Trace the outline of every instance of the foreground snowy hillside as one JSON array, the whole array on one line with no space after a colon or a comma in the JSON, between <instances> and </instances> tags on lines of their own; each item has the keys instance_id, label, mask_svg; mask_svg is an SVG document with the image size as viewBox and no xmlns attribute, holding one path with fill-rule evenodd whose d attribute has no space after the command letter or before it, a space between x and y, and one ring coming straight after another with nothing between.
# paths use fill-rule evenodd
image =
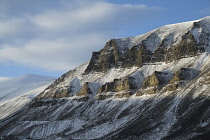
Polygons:
<instances>
[{"instance_id":1,"label":"foreground snowy hillside","mask_svg":"<svg viewBox=\"0 0 210 140\"><path fill-rule=\"evenodd\" d=\"M42 91L53 82L55 78L51 77L36 75L23 75L23 76L12 78L0 78L1 79L3 79L0 82L0 119L2 119L10 115L21 108L29 102L38 94Z\"/></svg>"},{"instance_id":2,"label":"foreground snowy hillside","mask_svg":"<svg viewBox=\"0 0 210 140\"><path fill-rule=\"evenodd\" d=\"M66 73L59 78L38 95L28 104L12 115L3 119L0 123L0 134L2 138L31 139L44 139L48 140L55 139L108 139L161 140L165 140L210 139L210 77L210 16L199 20L169 25L164 26L160 28L139 36L117 39L112 39L105 44L104 48L97 52L93 52L91 60Z\"/></svg>"}]
</instances>

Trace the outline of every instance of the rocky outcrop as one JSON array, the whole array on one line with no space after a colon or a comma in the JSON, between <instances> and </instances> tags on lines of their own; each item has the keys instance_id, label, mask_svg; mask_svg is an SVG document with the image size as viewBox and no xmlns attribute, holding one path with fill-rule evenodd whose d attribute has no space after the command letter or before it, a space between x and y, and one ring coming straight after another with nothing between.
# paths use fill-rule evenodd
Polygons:
<instances>
[{"instance_id":1,"label":"rocky outcrop","mask_svg":"<svg viewBox=\"0 0 210 140\"><path fill-rule=\"evenodd\" d=\"M115 66L118 66L119 62L122 61L121 54L119 51L118 47L113 39L106 43L106 44L104 48L98 52L93 52L92 57L88 66L86 70L85 69L85 74L87 74L92 71L97 71L99 72L106 71L111 68Z\"/></svg>"},{"instance_id":2,"label":"rocky outcrop","mask_svg":"<svg viewBox=\"0 0 210 140\"><path fill-rule=\"evenodd\" d=\"M153 74L150 76L146 77L144 81L143 80L142 88L145 89L149 87L155 87L159 85L159 81L157 76L155 72L154 74Z\"/></svg>"},{"instance_id":3,"label":"rocky outcrop","mask_svg":"<svg viewBox=\"0 0 210 140\"><path fill-rule=\"evenodd\" d=\"M95 98L97 100L104 100L110 97L112 97L105 94L100 93L96 95Z\"/></svg>"},{"instance_id":4,"label":"rocky outcrop","mask_svg":"<svg viewBox=\"0 0 210 140\"><path fill-rule=\"evenodd\" d=\"M68 77L72 74L75 73L76 70L74 69L75 70L71 70L64 74L56 80L47 88L45 89L47 90L55 88L61 83L65 81L67 77Z\"/></svg>"},{"instance_id":5,"label":"rocky outcrop","mask_svg":"<svg viewBox=\"0 0 210 140\"><path fill-rule=\"evenodd\" d=\"M115 94L115 96L113 97L118 98L129 98L132 94L132 92L128 90L129 91L125 91Z\"/></svg>"},{"instance_id":6,"label":"rocky outcrop","mask_svg":"<svg viewBox=\"0 0 210 140\"><path fill-rule=\"evenodd\" d=\"M154 94L161 90L164 86L165 87L164 91L173 91L185 86L188 81L192 80L198 76L199 75L199 71L195 69L191 68L181 68L181 69L174 74L173 74L169 72L164 72L156 71L150 76L146 77L144 81L143 82L141 89L140 89L136 92L136 96L140 96L144 94Z\"/></svg>"},{"instance_id":7,"label":"rocky outcrop","mask_svg":"<svg viewBox=\"0 0 210 140\"><path fill-rule=\"evenodd\" d=\"M79 96L87 96L88 94L92 94L92 92L89 85L91 84L87 82L86 82L76 95Z\"/></svg>"},{"instance_id":8,"label":"rocky outcrop","mask_svg":"<svg viewBox=\"0 0 210 140\"><path fill-rule=\"evenodd\" d=\"M96 95L98 91L100 86L102 86L98 83L94 83L86 82L78 92L76 95L77 96L76 100L80 102L81 101L87 101L91 96L95 96L95 93Z\"/></svg>"},{"instance_id":9,"label":"rocky outcrop","mask_svg":"<svg viewBox=\"0 0 210 140\"><path fill-rule=\"evenodd\" d=\"M89 96L88 95L85 95L81 96L75 100L79 101L77 102L83 102L88 100L89 98Z\"/></svg>"},{"instance_id":10,"label":"rocky outcrop","mask_svg":"<svg viewBox=\"0 0 210 140\"><path fill-rule=\"evenodd\" d=\"M70 87L68 86L62 86L64 87L50 88L48 86L48 88L37 96L36 99L52 98L58 98L67 97L71 97L72 95L70 91Z\"/></svg>"},{"instance_id":11,"label":"rocky outcrop","mask_svg":"<svg viewBox=\"0 0 210 140\"><path fill-rule=\"evenodd\" d=\"M173 75L172 73L168 72L155 71L151 76L146 77L144 81L143 82L142 87L136 92L136 96L140 96L144 94L154 94L156 93L164 87L170 80Z\"/></svg>"},{"instance_id":12,"label":"rocky outcrop","mask_svg":"<svg viewBox=\"0 0 210 140\"><path fill-rule=\"evenodd\" d=\"M129 78L122 79L118 81L115 85L114 90L114 92L117 92L129 90L135 90L137 87L133 81L133 78L131 77L127 77Z\"/></svg>"},{"instance_id":13,"label":"rocky outcrop","mask_svg":"<svg viewBox=\"0 0 210 140\"><path fill-rule=\"evenodd\" d=\"M178 89L182 88L182 84L179 82L171 84L170 84L166 87L166 91L174 91Z\"/></svg>"},{"instance_id":14,"label":"rocky outcrop","mask_svg":"<svg viewBox=\"0 0 210 140\"><path fill-rule=\"evenodd\" d=\"M150 50L147 49L146 45L144 45L144 43L140 46L135 46L130 49L127 54L126 57L124 65L124 67L129 67L136 66L141 67L142 65L150 62L153 54Z\"/></svg>"},{"instance_id":15,"label":"rocky outcrop","mask_svg":"<svg viewBox=\"0 0 210 140\"><path fill-rule=\"evenodd\" d=\"M107 92L114 92L115 90L115 85L121 80L117 79L113 79L115 80L112 82L108 82L103 85L99 88L98 93Z\"/></svg>"},{"instance_id":16,"label":"rocky outcrop","mask_svg":"<svg viewBox=\"0 0 210 140\"><path fill-rule=\"evenodd\" d=\"M90 83L86 82L79 91L76 95L77 96L80 98L76 98L78 99L76 100L80 102L85 101L89 99L89 96L88 95L93 93L90 88Z\"/></svg>"},{"instance_id":17,"label":"rocky outcrop","mask_svg":"<svg viewBox=\"0 0 210 140\"><path fill-rule=\"evenodd\" d=\"M126 77L128 78L119 79L115 79L113 80L115 81L106 83L99 88L98 93L95 97L95 99L102 100L107 99L105 98L109 98L113 96L115 97L118 98L129 97L138 89L138 85L135 84L138 84L134 82L134 78L132 77ZM110 92L116 93L115 96L113 95L115 94L110 94ZM142 83L137 83L140 84Z\"/></svg>"},{"instance_id":18,"label":"rocky outcrop","mask_svg":"<svg viewBox=\"0 0 210 140\"><path fill-rule=\"evenodd\" d=\"M54 99L52 100L42 100L34 101L29 104L29 108L32 108L46 106L52 106L57 104L58 102L58 100Z\"/></svg>"},{"instance_id":19,"label":"rocky outcrop","mask_svg":"<svg viewBox=\"0 0 210 140\"><path fill-rule=\"evenodd\" d=\"M103 93L98 93L94 98L97 100L104 100L108 98L114 97L115 93L114 95L114 92L101 92Z\"/></svg>"},{"instance_id":20,"label":"rocky outcrop","mask_svg":"<svg viewBox=\"0 0 210 140\"><path fill-rule=\"evenodd\" d=\"M135 96L142 96L144 94L142 90L143 89L138 89L140 90L137 90L135 94L137 95Z\"/></svg>"},{"instance_id":21,"label":"rocky outcrop","mask_svg":"<svg viewBox=\"0 0 210 140\"><path fill-rule=\"evenodd\" d=\"M89 65L85 71L85 75L91 72L92 71L106 71L111 68L113 67L117 68L122 67L129 67L136 66L140 67L145 64L147 64L159 62L169 62L177 60L188 57L199 55L200 53L205 51L204 47L202 45L198 45L198 42L196 42L195 38L192 33L189 31L188 32L184 34L181 38L181 40L178 44L172 45L169 47L166 45L168 41L168 40L174 36L172 34L164 38L161 42L157 43L156 42L157 48L153 51L149 50L151 41L152 39L150 38L158 38L158 35L155 33L153 33L149 36L141 41L139 44L132 46L129 48L118 46L117 40L113 39L106 43L105 47L101 50L98 52L94 52L90 61ZM197 28L196 24L193 28Z\"/></svg>"},{"instance_id":22,"label":"rocky outcrop","mask_svg":"<svg viewBox=\"0 0 210 140\"><path fill-rule=\"evenodd\" d=\"M37 100L47 98L56 98L69 97L73 96L75 90L74 89L75 87L70 84L66 85L61 85L61 83L62 83L71 75L75 73L76 69L72 70L70 70L70 71L64 74L56 80L42 92L37 96L36 97L35 99Z\"/></svg>"},{"instance_id":23,"label":"rocky outcrop","mask_svg":"<svg viewBox=\"0 0 210 140\"><path fill-rule=\"evenodd\" d=\"M188 81L189 83L189 81L194 79L195 78L199 75L199 71L195 69L191 68L181 68L180 71L176 72L175 74L170 81L168 86L166 88L167 91L173 91L185 86Z\"/></svg>"},{"instance_id":24,"label":"rocky outcrop","mask_svg":"<svg viewBox=\"0 0 210 140\"><path fill-rule=\"evenodd\" d=\"M145 89L149 87L157 87L157 89L161 89L163 86L167 84L173 75L173 74L169 72L164 72L156 71L150 76L146 77L144 81L143 80L142 88Z\"/></svg>"},{"instance_id":25,"label":"rocky outcrop","mask_svg":"<svg viewBox=\"0 0 210 140\"><path fill-rule=\"evenodd\" d=\"M195 56L205 51L203 47L198 45L197 44L195 39L193 35L189 32L187 33L183 36L182 35L182 39L180 43L175 46L171 46L167 51L168 52L164 53L168 55L165 55L165 60L163 61L173 61L178 60L182 58L190 57Z\"/></svg>"},{"instance_id":26,"label":"rocky outcrop","mask_svg":"<svg viewBox=\"0 0 210 140\"><path fill-rule=\"evenodd\" d=\"M178 71L178 76L180 80L191 80L195 78L199 75L199 70L191 68L181 68L179 72Z\"/></svg>"},{"instance_id":27,"label":"rocky outcrop","mask_svg":"<svg viewBox=\"0 0 210 140\"><path fill-rule=\"evenodd\" d=\"M199 70L198 70L191 68L182 68L177 72L175 73L173 77L172 77L170 81L166 87L166 91L172 91L176 90L185 86L188 81L192 80L198 76L199 74Z\"/></svg>"},{"instance_id":28,"label":"rocky outcrop","mask_svg":"<svg viewBox=\"0 0 210 140\"><path fill-rule=\"evenodd\" d=\"M133 78L131 77L127 77L129 78L120 79L116 79L112 82L104 83L106 84L102 85L98 92L100 93L105 92L118 92L126 90L133 90L137 88L138 87L134 84L136 83L133 83Z\"/></svg>"}]
</instances>

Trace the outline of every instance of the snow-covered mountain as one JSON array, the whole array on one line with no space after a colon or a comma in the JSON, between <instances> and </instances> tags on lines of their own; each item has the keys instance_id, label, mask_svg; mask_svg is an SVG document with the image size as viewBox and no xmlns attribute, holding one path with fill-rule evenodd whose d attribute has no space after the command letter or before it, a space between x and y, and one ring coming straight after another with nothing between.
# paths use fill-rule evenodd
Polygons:
<instances>
[{"instance_id":1,"label":"snow-covered mountain","mask_svg":"<svg viewBox=\"0 0 210 140\"><path fill-rule=\"evenodd\" d=\"M48 86L56 79L52 77L43 76L39 75L35 75L29 74L31 75L25 75L17 77L11 78L4 77L0 79L2 79L0 82L0 119L2 119L10 115L20 109L28 103L38 94L42 91Z\"/></svg>"},{"instance_id":2,"label":"snow-covered mountain","mask_svg":"<svg viewBox=\"0 0 210 140\"><path fill-rule=\"evenodd\" d=\"M0 123L0 135L5 138L10 137L20 139L98 139L126 139L157 140L161 139L165 140L172 139L182 140L191 139L210 139L210 133L210 71L210 16L199 20L164 26L140 36L116 39L112 39L107 42L104 48L98 52L94 52L90 61L64 74L49 86L37 96L27 105L19 111L4 119Z\"/></svg>"},{"instance_id":3,"label":"snow-covered mountain","mask_svg":"<svg viewBox=\"0 0 210 140\"><path fill-rule=\"evenodd\" d=\"M0 77L0 82L5 81L11 78L12 77Z\"/></svg>"}]
</instances>

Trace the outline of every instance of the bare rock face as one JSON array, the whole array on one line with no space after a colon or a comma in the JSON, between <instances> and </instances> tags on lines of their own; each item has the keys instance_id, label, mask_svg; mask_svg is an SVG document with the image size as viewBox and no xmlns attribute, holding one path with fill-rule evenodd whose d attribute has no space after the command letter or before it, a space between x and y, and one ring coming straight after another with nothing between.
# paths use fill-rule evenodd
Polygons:
<instances>
[{"instance_id":1,"label":"bare rock face","mask_svg":"<svg viewBox=\"0 0 210 140\"><path fill-rule=\"evenodd\" d=\"M178 75L181 81L182 80L191 80L195 78L199 75L199 70L198 70L191 68L181 68L179 74Z\"/></svg>"},{"instance_id":2,"label":"bare rock face","mask_svg":"<svg viewBox=\"0 0 210 140\"><path fill-rule=\"evenodd\" d=\"M104 48L105 49L103 49L98 52L94 52L93 54L90 62L89 65L85 71L85 75L86 74L92 71L106 71L111 68L115 66L120 60L121 62L121 57L119 51L119 50L115 42L113 41L115 40L109 40L111 41L107 42Z\"/></svg>"},{"instance_id":3,"label":"bare rock face","mask_svg":"<svg viewBox=\"0 0 210 140\"><path fill-rule=\"evenodd\" d=\"M92 94L92 92L89 86L89 84L90 83L86 82L76 95L79 96L87 96L88 94Z\"/></svg>"},{"instance_id":4,"label":"bare rock face","mask_svg":"<svg viewBox=\"0 0 210 140\"><path fill-rule=\"evenodd\" d=\"M63 86L59 86L59 84L65 81L67 77L68 77L76 71L74 68L74 70L70 70L70 71L64 74L56 80L42 92L35 98L36 100L48 98L55 98L70 97L73 95L72 92L72 88L75 88L69 85Z\"/></svg>"},{"instance_id":5,"label":"bare rock face","mask_svg":"<svg viewBox=\"0 0 210 140\"><path fill-rule=\"evenodd\" d=\"M179 72L175 73L174 75L169 82L169 84L172 84L173 83L181 80L179 76Z\"/></svg>"},{"instance_id":6,"label":"bare rock face","mask_svg":"<svg viewBox=\"0 0 210 140\"><path fill-rule=\"evenodd\" d=\"M115 79L113 80L115 81L106 83L99 88L98 93L95 97L95 99L101 100L105 100L104 99L112 97L113 95L108 94L111 92L116 93L118 93L113 97L119 98L130 97L132 94L132 92L137 90L138 88L138 87L134 81L134 78L132 77L125 77L127 78L119 79Z\"/></svg>"},{"instance_id":7,"label":"bare rock face","mask_svg":"<svg viewBox=\"0 0 210 140\"><path fill-rule=\"evenodd\" d=\"M147 49L146 44L145 46L143 41L143 44L140 46L135 46L130 49L127 54L125 62L124 67L129 67L136 66L141 67L143 64L148 63L150 62L153 54L150 50Z\"/></svg>"},{"instance_id":8,"label":"bare rock face","mask_svg":"<svg viewBox=\"0 0 210 140\"><path fill-rule=\"evenodd\" d=\"M117 40L113 39L106 43L105 47L101 50L98 52L94 52L90 61L89 65L85 71L85 75L93 71L106 71L111 68L130 67L135 66L140 67L146 64L160 62L170 62L184 58L194 56L196 56L205 51L204 47L202 45L198 45L195 39L195 38L189 30L188 32L183 35L180 42L179 43L175 45L171 45L168 49L166 43L171 37L170 36L165 38L158 44L157 49L153 51L149 50L150 41L155 38L157 41L158 37L157 33L153 33L149 36L143 40L137 45L132 46L129 48L118 46ZM196 26L193 28L197 28L197 25L193 25Z\"/></svg>"},{"instance_id":9,"label":"bare rock face","mask_svg":"<svg viewBox=\"0 0 210 140\"><path fill-rule=\"evenodd\" d=\"M133 82L133 78L131 77L126 77L128 78L118 79L114 79L114 81L112 82L108 82L101 86L102 87L98 89L100 90L98 91L99 93L106 92L118 92L126 90L133 90L137 89L137 87L136 83Z\"/></svg>"},{"instance_id":10,"label":"bare rock face","mask_svg":"<svg viewBox=\"0 0 210 140\"><path fill-rule=\"evenodd\" d=\"M71 96L69 93L69 87L65 87L67 88L60 88L56 90L54 96L52 97L57 98L67 97Z\"/></svg>"},{"instance_id":11,"label":"bare rock face","mask_svg":"<svg viewBox=\"0 0 210 140\"><path fill-rule=\"evenodd\" d=\"M146 77L144 81L143 82L141 89L140 89L136 92L136 96L140 96L144 94L154 94L156 93L164 87L170 80L173 75L172 73L168 72L155 71L151 76Z\"/></svg>"},{"instance_id":12,"label":"bare rock face","mask_svg":"<svg viewBox=\"0 0 210 140\"><path fill-rule=\"evenodd\" d=\"M104 100L110 97L108 95L99 93L99 95L98 93L95 97L96 100Z\"/></svg>"},{"instance_id":13,"label":"bare rock face","mask_svg":"<svg viewBox=\"0 0 210 140\"><path fill-rule=\"evenodd\" d=\"M132 92L130 91L124 91L120 93L117 93L115 96L115 98L129 98L132 94Z\"/></svg>"},{"instance_id":14,"label":"bare rock face","mask_svg":"<svg viewBox=\"0 0 210 140\"><path fill-rule=\"evenodd\" d=\"M93 98L99 89L100 85L99 83L94 83L86 82L78 92L76 95L77 96L76 100L80 102L86 101L92 96Z\"/></svg>"},{"instance_id":15,"label":"bare rock face","mask_svg":"<svg viewBox=\"0 0 210 140\"><path fill-rule=\"evenodd\" d=\"M36 97L36 99L51 98L56 98L69 97L73 95L71 94L69 86L65 86L63 87L55 88L51 88L48 90L44 92L44 91Z\"/></svg>"},{"instance_id":16,"label":"bare rock face","mask_svg":"<svg viewBox=\"0 0 210 140\"><path fill-rule=\"evenodd\" d=\"M174 91L183 87L183 81L182 83L180 78L179 74L180 76L180 71L178 72L176 72L169 82L165 90L168 91Z\"/></svg>"},{"instance_id":17,"label":"bare rock face","mask_svg":"<svg viewBox=\"0 0 210 140\"><path fill-rule=\"evenodd\" d=\"M145 89L149 87L156 87L160 89L169 82L169 81L173 75L173 74L166 72L155 71L151 76L146 77L143 83L142 88Z\"/></svg>"},{"instance_id":18,"label":"bare rock face","mask_svg":"<svg viewBox=\"0 0 210 140\"><path fill-rule=\"evenodd\" d=\"M154 72L151 76L146 77L143 83L142 88L145 89L149 87L154 87L159 85L159 81L157 76Z\"/></svg>"},{"instance_id":19,"label":"bare rock face","mask_svg":"<svg viewBox=\"0 0 210 140\"><path fill-rule=\"evenodd\" d=\"M159 91L157 87L151 87L153 88L144 89L140 89L140 91L144 94L149 95L158 93L158 91ZM137 95L138 95L138 94L137 93Z\"/></svg>"},{"instance_id":20,"label":"bare rock face","mask_svg":"<svg viewBox=\"0 0 210 140\"><path fill-rule=\"evenodd\" d=\"M78 102L84 102L88 100L89 98L90 97L86 95L82 95L84 96L81 96L78 98L77 99Z\"/></svg>"},{"instance_id":21,"label":"bare rock face","mask_svg":"<svg viewBox=\"0 0 210 140\"><path fill-rule=\"evenodd\" d=\"M117 79L113 79L115 80L112 82L108 82L103 85L100 87L98 92L100 93L105 92L114 92L115 90L115 85L121 80Z\"/></svg>"},{"instance_id":22,"label":"bare rock face","mask_svg":"<svg viewBox=\"0 0 210 140\"><path fill-rule=\"evenodd\" d=\"M55 100L42 100L34 101L29 104L29 108L32 108L46 106L52 106L57 104L58 102L58 101L54 99Z\"/></svg>"},{"instance_id":23,"label":"bare rock face","mask_svg":"<svg viewBox=\"0 0 210 140\"><path fill-rule=\"evenodd\" d=\"M126 78L119 81L115 84L114 91L117 92L128 90L133 90L137 88L135 84L134 85L133 80L130 76L129 78Z\"/></svg>"},{"instance_id":24,"label":"bare rock face","mask_svg":"<svg viewBox=\"0 0 210 140\"><path fill-rule=\"evenodd\" d=\"M198 70L191 68L182 68L177 72L176 72L169 82L166 88L166 91L173 91L181 88L185 86L186 85L186 81L187 82L194 79L195 78L199 75L199 70Z\"/></svg>"},{"instance_id":25,"label":"bare rock face","mask_svg":"<svg viewBox=\"0 0 210 140\"><path fill-rule=\"evenodd\" d=\"M178 89L182 88L182 86L180 82L172 84L171 84L166 87L166 91L174 91Z\"/></svg>"},{"instance_id":26,"label":"bare rock face","mask_svg":"<svg viewBox=\"0 0 210 140\"><path fill-rule=\"evenodd\" d=\"M140 89L136 92L136 96L140 96L144 94L154 94L158 92L160 90L165 86L165 91L173 91L181 88L185 86L186 82L187 82L190 80L192 80L198 76L199 72L198 70L191 68L182 68L174 74L170 73L164 72L155 71L151 76L146 77L144 81L143 80L142 88Z\"/></svg>"},{"instance_id":27,"label":"bare rock face","mask_svg":"<svg viewBox=\"0 0 210 140\"><path fill-rule=\"evenodd\" d=\"M201 53L199 52L204 52L204 48L197 45L193 35L189 32L187 33L183 36L182 35L182 39L181 41L178 45L170 47L165 54L167 54L166 57L165 61L172 61L179 60L179 59L188 57L195 56L199 54Z\"/></svg>"},{"instance_id":28,"label":"bare rock face","mask_svg":"<svg viewBox=\"0 0 210 140\"><path fill-rule=\"evenodd\" d=\"M136 96L142 96L144 94L141 89L140 89L136 91Z\"/></svg>"}]
</instances>

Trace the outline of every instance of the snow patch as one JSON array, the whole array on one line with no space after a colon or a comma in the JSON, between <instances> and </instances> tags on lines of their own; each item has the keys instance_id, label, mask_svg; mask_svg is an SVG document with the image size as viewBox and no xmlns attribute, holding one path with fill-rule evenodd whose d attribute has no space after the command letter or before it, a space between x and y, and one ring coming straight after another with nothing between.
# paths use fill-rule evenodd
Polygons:
<instances>
[{"instance_id":1,"label":"snow patch","mask_svg":"<svg viewBox=\"0 0 210 140\"><path fill-rule=\"evenodd\" d=\"M19 77L11 78L5 81L2 81L0 85L0 119L2 119L10 115L23 107L33 99L34 97L40 93L52 83L54 79L53 77L49 77L37 75L25 75Z\"/></svg>"}]
</instances>

